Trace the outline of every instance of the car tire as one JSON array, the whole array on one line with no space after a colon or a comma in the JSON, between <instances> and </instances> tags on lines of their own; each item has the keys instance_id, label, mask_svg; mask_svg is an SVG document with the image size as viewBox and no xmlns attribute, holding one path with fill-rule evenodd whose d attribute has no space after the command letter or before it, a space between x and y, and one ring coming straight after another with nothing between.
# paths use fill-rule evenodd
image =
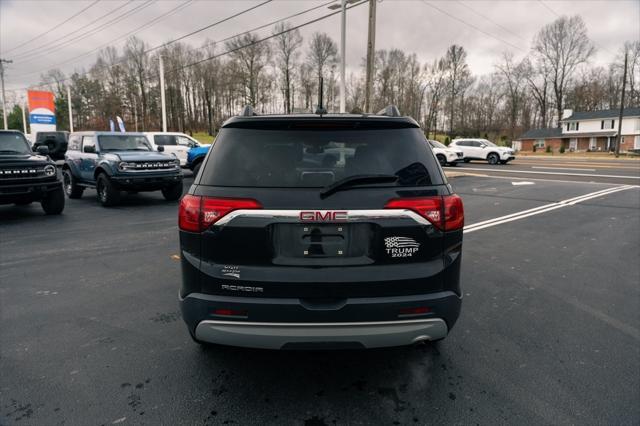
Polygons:
<instances>
[{"instance_id":1,"label":"car tire","mask_svg":"<svg viewBox=\"0 0 640 426\"><path fill-rule=\"evenodd\" d=\"M65 195L62 187L54 190L47 193L41 201L42 208L47 215L57 215L61 213L64 209L65 203Z\"/></svg>"},{"instance_id":2,"label":"car tire","mask_svg":"<svg viewBox=\"0 0 640 426\"><path fill-rule=\"evenodd\" d=\"M164 197L167 201L175 201L179 200L182 195L183 189L182 181L172 185L161 190Z\"/></svg>"},{"instance_id":3,"label":"car tire","mask_svg":"<svg viewBox=\"0 0 640 426\"><path fill-rule=\"evenodd\" d=\"M502 160L501 159L500 164L506 165L509 161L510 160Z\"/></svg>"},{"instance_id":4,"label":"car tire","mask_svg":"<svg viewBox=\"0 0 640 426\"><path fill-rule=\"evenodd\" d=\"M193 168L193 174L194 180L197 175L199 171L202 164L202 161L199 161Z\"/></svg>"},{"instance_id":5,"label":"car tire","mask_svg":"<svg viewBox=\"0 0 640 426\"><path fill-rule=\"evenodd\" d=\"M437 154L436 156L439 163L441 167L444 167L447 163L446 158L445 156L441 154Z\"/></svg>"},{"instance_id":6,"label":"car tire","mask_svg":"<svg viewBox=\"0 0 640 426\"><path fill-rule=\"evenodd\" d=\"M109 207L117 205L120 201L120 192L115 188L110 180L106 174L102 173L99 174L96 182L96 186L97 198L101 205L105 207Z\"/></svg>"},{"instance_id":7,"label":"car tire","mask_svg":"<svg viewBox=\"0 0 640 426\"><path fill-rule=\"evenodd\" d=\"M493 165L494 165L498 164L500 159L499 158L498 154L494 153L490 153L487 157L487 160L488 164Z\"/></svg>"},{"instance_id":8,"label":"car tire","mask_svg":"<svg viewBox=\"0 0 640 426\"><path fill-rule=\"evenodd\" d=\"M464 163L468 163L472 160L468 159L464 159L464 161L463 159Z\"/></svg>"},{"instance_id":9,"label":"car tire","mask_svg":"<svg viewBox=\"0 0 640 426\"><path fill-rule=\"evenodd\" d=\"M459 164L456 162L451 162L447 164L452 167L455 167Z\"/></svg>"},{"instance_id":10,"label":"car tire","mask_svg":"<svg viewBox=\"0 0 640 426\"><path fill-rule=\"evenodd\" d=\"M77 199L81 198L83 194L84 188L78 185L77 184L76 180L73 176L70 169L63 169L63 175L64 191L68 197L68 198L73 199Z\"/></svg>"}]
</instances>

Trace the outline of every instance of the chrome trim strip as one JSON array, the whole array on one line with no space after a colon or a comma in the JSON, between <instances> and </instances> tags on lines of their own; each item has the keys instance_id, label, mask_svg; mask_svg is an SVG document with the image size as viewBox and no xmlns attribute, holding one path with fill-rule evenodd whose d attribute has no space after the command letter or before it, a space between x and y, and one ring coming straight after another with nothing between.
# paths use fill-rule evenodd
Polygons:
<instances>
[{"instance_id":1,"label":"chrome trim strip","mask_svg":"<svg viewBox=\"0 0 640 426\"><path fill-rule=\"evenodd\" d=\"M237 321L209 320L203 320L198 325L204 324L217 325L251 326L280 327L316 327L320 328L331 327L349 327L372 326L399 325L406 325L428 323L445 322L439 318L426 318L424 319L409 320L387 321L359 322L325 322L321 323L317 322L308 323L292 322L259 322Z\"/></svg>"},{"instance_id":2,"label":"chrome trim strip","mask_svg":"<svg viewBox=\"0 0 640 426\"><path fill-rule=\"evenodd\" d=\"M303 221L298 220L302 211L312 211L324 214L337 211L347 211L347 221L327 221L326 223L356 222L369 220L382 219L411 219L420 224L420 225L431 226L429 221L415 212L407 209L380 209L358 210L342 210L338 209L326 210L304 209L306 210L276 210L254 209L242 209L233 211L222 218L213 225L215 227L220 227L228 224L238 217L248 217L270 219L277 221L288 220L294 220L301 223L324 223L326 222Z\"/></svg>"}]
</instances>

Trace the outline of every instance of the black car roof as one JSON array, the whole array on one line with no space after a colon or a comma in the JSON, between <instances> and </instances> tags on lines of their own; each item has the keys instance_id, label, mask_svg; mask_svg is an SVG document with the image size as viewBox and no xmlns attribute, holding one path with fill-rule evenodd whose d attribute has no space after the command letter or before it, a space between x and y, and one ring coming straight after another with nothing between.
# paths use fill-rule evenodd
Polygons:
<instances>
[{"instance_id":1,"label":"black car roof","mask_svg":"<svg viewBox=\"0 0 640 426\"><path fill-rule=\"evenodd\" d=\"M321 128L327 127L348 128L419 128L419 125L413 118L405 116L391 117L387 116L370 114L324 114L320 115L316 114L275 114L273 115L236 116L229 119L221 126L224 128L278 128L282 129L293 128L300 128L299 125Z\"/></svg>"}]
</instances>

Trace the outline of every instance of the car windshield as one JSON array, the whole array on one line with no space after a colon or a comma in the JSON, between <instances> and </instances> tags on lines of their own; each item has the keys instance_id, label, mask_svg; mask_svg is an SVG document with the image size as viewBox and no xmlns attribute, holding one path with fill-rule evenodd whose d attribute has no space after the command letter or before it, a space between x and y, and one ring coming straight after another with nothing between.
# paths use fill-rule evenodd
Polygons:
<instances>
[{"instance_id":1,"label":"car windshield","mask_svg":"<svg viewBox=\"0 0 640 426\"><path fill-rule=\"evenodd\" d=\"M151 151L151 148L145 136L137 135L101 135L98 137L100 149L103 151Z\"/></svg>"},{"instance_id":2,"label":"car windshield","mask_svg":"<svg viewBox=\"0 0 640 426\"><path fill-rule=\"evenodd\" d=\"M435 148L446 149L447 147L443 144L437 141L431 140L429 140L429 142L431 145L431 146Z\"/></svg>"},{"instance_id":3,"label":"car windshield","mask_svg":"<svg viewBox=\"0 0 640 426\"><path fill-rule=\"evenodd\" d=\"M437 166L419 129L323 130L264 130L237 128L227 128L222 130L216 140L200 181L204 185L227 186L322 188L352 176L395 175L397 179L388 179L370 183L377 186L409 186L441 184L443 179L437 172Z\"/></svg>"},{"instance_id":4,"label":"car windshield","mask_svg":"<svg viewBox=\"0 0 640 426\"><path fill-rule=\"evenodd\" d=\"M15 132L0 133L0 155L23 154L29 154L31 151L28 143L22 134Z\"/></svg>"}]
</instances>

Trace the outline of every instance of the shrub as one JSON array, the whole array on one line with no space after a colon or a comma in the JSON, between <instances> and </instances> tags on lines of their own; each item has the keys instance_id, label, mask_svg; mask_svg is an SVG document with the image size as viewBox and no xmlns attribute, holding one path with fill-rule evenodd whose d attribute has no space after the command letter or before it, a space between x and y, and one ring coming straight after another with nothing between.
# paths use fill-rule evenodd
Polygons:
<instances>
[{"instance_id":1,"label":"shrub","mask_svg":"<svg viewBox=\"0 0 640 426\"><path fill-rule=\"evenodd\" d=\"M537 151L537 148L535 144L534 144L532 149L534 153L535 152Z\"/></svg>"},{"instance_id":2,"label":"shrub","mask_svg":"<svg viewBox=\"0 0 640 426\"><path fill-rule=\"evenodd\" d=\"M445 138L444 144L447 146L449 145L450 141L449 137L448 136L446 137Z\"/></svg>"},{"instance_id":3,"label":"shrub","mask_svg":"<svg viewBox=\"0 0 640 426\"><path fill-rule=\"evenodd\" d=\"M551 153L552 151L551 146L546 146L545 152L547 153Z\"/></svg>"},{"instance_id":4,"label":"shrub","mask_svg":"<svg viewBox=\"0 0 640 426\"><path fill-rule=\"evenodd\" d=\"M559 151L560 153L564 153L565 152L565 148L564 145L561 145Z\"/></svg>"}]
</instances>

